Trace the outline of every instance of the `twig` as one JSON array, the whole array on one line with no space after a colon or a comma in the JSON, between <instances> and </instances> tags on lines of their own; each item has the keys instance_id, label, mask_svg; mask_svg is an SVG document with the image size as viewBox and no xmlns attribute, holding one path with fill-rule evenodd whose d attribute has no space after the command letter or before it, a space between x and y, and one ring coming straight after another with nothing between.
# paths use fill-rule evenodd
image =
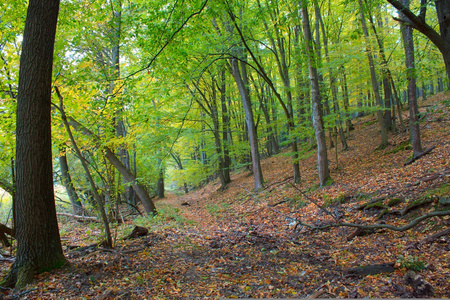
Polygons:
<instances>
[{"instance_id":1,"label":"twig","mask_svg":"<svg viewBox=\"0 0 450 300\"><path fill-rule=\"evenodd\" d=\"M37 288L33 288L35 289L31 289L20 293L8 299L20 299L20 297L24 295L33 291L37 290Z\"/></svg>"},{"instance_id":2,"label":"twig","mask_svg":"<svg viewBox=\"0 0 450 300\"><path fill-rule=\"evenodd\" d=\"M252 192L247 189L241 185L238 186L245 190L248 194L252 195L252 196L255 200L259 200L258 196L256 195ZM242 203L242 204L246 203L248 200L247 200Z\"/></svg>"},{"instance_id":3,"label":"twig","mask_svg":"<svg viewBox=\"0 0 450 300\"><path fill-rule=\"evenodd\" d=\"M280 185L294 178L292 177L294 176L289 176L291 177L288 177L280 181L275 182L265 187L263 190L266 190L273 186L278 185Z\"/></svg>"},{"instance_id":4,"label":"twig","mask_svg":"<svg viewBox=\"0 0 450 300\"><path fill-rule=\"evenodd\" d=\"M284 199L284 200L279 201L273 204L268 204L269 207L274 207L287 202L289 201L288 199Z\"/></svg>"},{"instance_id":5,"label":"twig","mask_svg":"<svg viewBox=\"0 0 450 300\"><path fill-rule=\"evenodd\" d=\"M291 182L292 187L293 187L302 194L302 195L313 203L322 210L324 211L334 219L334 220L339 221L338 217L334 214L332 213L324 207L319 204L318 203L316 200L308 196L301 190L293 184Z\"/></svg>"},{"instance_id":6,"label":"twig","mask_svg":"<svg viewBox=\"0 0 450 300\"><path fill-rule=\"evenodd\" d=\"M91 221L95 222L99 222L98 218L97 217L87 216L81 216L67 213L59 212L57 215L69 217L76 219L76 220Z\"/></svg>"}]
</instances>

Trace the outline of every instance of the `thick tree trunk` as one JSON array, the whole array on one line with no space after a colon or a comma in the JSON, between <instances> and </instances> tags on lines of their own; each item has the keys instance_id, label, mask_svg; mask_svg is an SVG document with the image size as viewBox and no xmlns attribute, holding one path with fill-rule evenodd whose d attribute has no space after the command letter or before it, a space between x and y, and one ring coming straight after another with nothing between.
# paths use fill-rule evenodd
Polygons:
<instances>
[{"instance_id":1,"label":"thick tree trunk","mask_svg":"<svg viewBox=\"0 0 450 300\"><path fill-rule=\"evenodd\" d=\"M450 89L450 0L435 0L435 5L439 23L440 33L443 40L446 41L445 46L441 51L444 61L446 69L447 77L447 89Z\"/></svg>"},{"instance_id":2,"label":"thick tree trunk","mask_svg":"<svg viewBox=\"0 0 450 300\"><path fill-rule=\"evenodd\" d=\"M51 120L51 87L54 44L59 7L59 0L30 0L28 9L23 38L22 52L20 62L16 128L16 164L17 168L16 185L15 219L16 223L17 255L9 273L0 284L1 286L22 288L31 281L35 274L51 270L60 267L66 263L61 246L54 199L52 163Z\"/></svg>"}]
</instances>

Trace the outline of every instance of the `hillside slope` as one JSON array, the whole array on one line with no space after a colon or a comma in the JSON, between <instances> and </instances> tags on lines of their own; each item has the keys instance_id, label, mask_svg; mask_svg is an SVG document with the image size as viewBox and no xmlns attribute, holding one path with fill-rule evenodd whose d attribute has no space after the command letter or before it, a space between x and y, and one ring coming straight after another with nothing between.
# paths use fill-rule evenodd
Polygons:
<instances>
[{"instance_id":1,"label":"hillside slope","mask_svg":"<svg viewBox=\"0 0 450 300\"><path fill-rule=\"evenodd\" d=\"M292 185L290 159L283 154L266 159L262 163L266 187L259 193L252 192L253 182L252 175L245 171L234 173L229 187L222 192L218 181L212 182L200 189L181 196L171 195L155 202L161 214L154 219L138 218L114 227L116 246L114 250L97 247L76 248L88 244L102 235L98 225L80 223L60 217L61 232L66 254L71 263L69 267L41 275L36 283L28 288L20 298L29 299L93 298L98 299L195 299L284 297L343 298L371 298L450 297L450 216L428 218L411 229L404 231L381 229L369 232L345 226L322 229L313 228L333 225L337 223L405 225L419 216L435 210L450 210L443 203L449 200L450 162L450 130L449 107L450 93L435 96L420 104L424 117L421 125L424 148L435 147L430 153L408 166L403 166L412 153L407 148L408 133L391 134L389 138L391 145L382 151L375 150L379 141L375 116L367 116L353 121L356 129L351 132L348 151L338 150L338 164L332 148L329 153L333 184L323 188L317 188L316 158L314 152L300 162L302 181L301 185ZM122 240L136 224L150 228L149 235L133 240ZM415 270L421 277L415 281L425 280L433 288L420 290L414 282L409 270ZM2 274L8 269L10 262L3 262ZM11 291L5 291L6 297L16 295ZM445 233L439 237L432 237L436 233ZM412 209L411 203L420 204Z\"/></svg>"}]
</instances>

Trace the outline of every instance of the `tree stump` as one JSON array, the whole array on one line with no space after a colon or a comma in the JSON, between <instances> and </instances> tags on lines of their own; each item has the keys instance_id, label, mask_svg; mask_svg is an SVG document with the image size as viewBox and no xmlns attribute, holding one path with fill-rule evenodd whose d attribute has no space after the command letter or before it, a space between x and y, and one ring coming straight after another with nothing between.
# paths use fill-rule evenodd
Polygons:
<instances>
[{"instance_id":1,"label":"tree stump","mask_svg":"<svg viewBox=\"0 0 450 300\"><path fill-rule=\"evenodd\" d=\"M147 235L148 233L148 229L143 227L137 226L135 226L131 233L123 239L132 239Z\"/></svg>"}]
</instances>

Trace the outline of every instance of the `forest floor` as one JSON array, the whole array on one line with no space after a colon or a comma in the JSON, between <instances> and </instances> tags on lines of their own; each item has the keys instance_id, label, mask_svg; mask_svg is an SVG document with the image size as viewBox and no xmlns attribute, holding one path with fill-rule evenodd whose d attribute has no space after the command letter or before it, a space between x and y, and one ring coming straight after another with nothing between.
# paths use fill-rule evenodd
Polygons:
<instances>
[{"instance_id":1,"label":"forest floor","mask_svg":"<svg viewBox=\"0 0 450 300\"><path fill-rule=\"evenodd\" d=\"M389 136L390 147L376 151L379 141L378 127L374 115L353 120L355 127L348 141L350 148L343 152L338 144L338 163L333 148L328 152L334 184L323 188L318 187L315 152L307 152L300 162L302 183L293 186L290 158L283 154L263 160L265 188L257 194L253 192L253 178L247 170L233 173L231 185L223 192L217 180L183 196L171 195L155 202L161 214L152 220L143 217L127 220L123 225L113 225L115 244L114 250L88 246L102 237L99 223L82 223L60 216L61 235L66 256L70 263L67 267L40 275L35 282L22 291L4 290L4 297L8 299L197 299L238 298L408 298L417 297L450 298L450 216L432 217L405 231L382 229L371 232L344 226L318 230L307 226L319 227L340 222L363 224L389 224L401 227L421 215L437 210L449 210L450 184L450 93L433 96L420 103L422 114L421 131L424 150L435 146L431 152L409 165L403 166L413 152L408 149L408 133L394 133ZM123 240L135 225L144 226L150 230L148 235L135 239ZM3 276L12 262L3 261L0 268ZM414 270L420 277L412 279L408 270ZM379 199L363 209L362 205L374 199ZM439 232L444 234L439 237L432 236ZM413 209L412 203L421 204Z\"/></svg>"}]
</instances>

